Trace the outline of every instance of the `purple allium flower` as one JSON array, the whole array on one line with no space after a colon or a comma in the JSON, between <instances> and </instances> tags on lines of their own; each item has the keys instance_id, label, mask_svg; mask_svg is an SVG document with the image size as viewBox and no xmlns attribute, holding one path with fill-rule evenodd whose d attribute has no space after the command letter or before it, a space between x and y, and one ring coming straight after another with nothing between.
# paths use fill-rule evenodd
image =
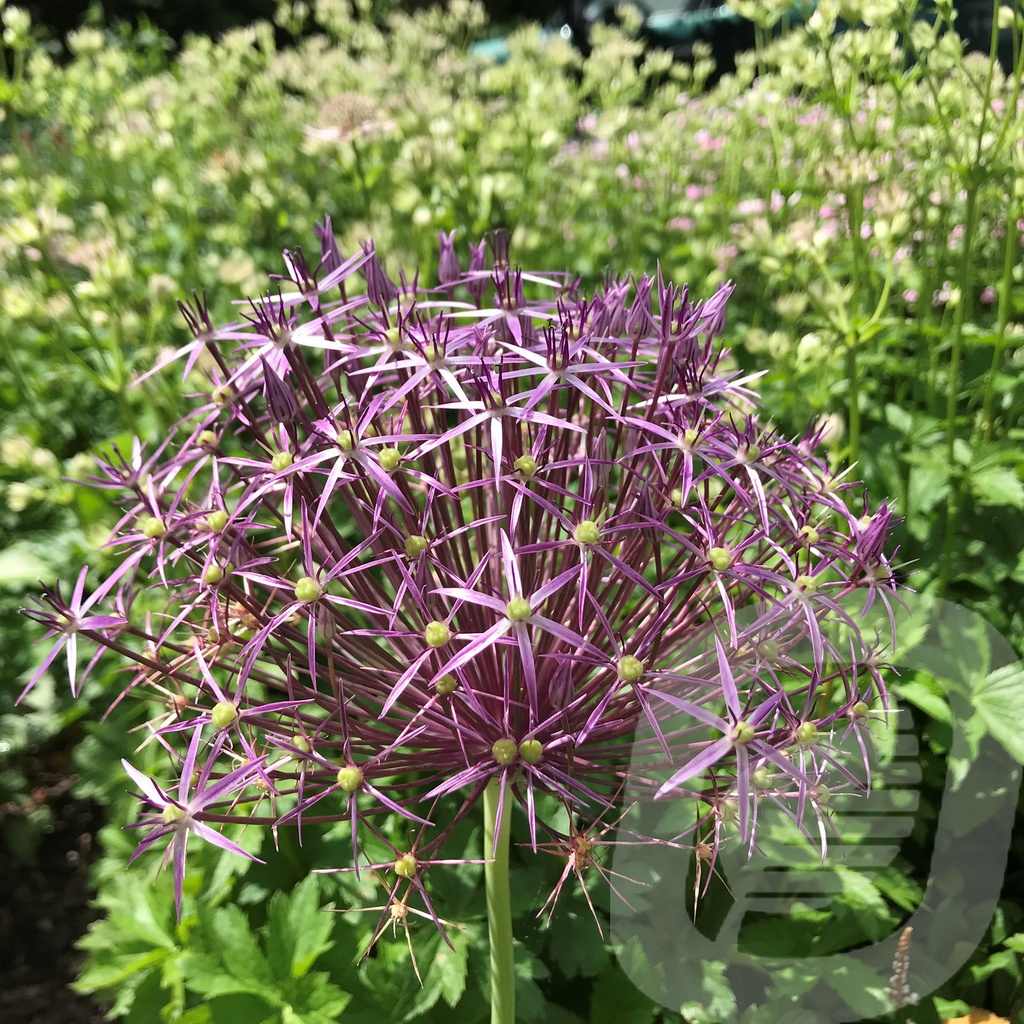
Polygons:
<instances>
[{"instance_id":1,"label":"purple allium flower","mask_svg":"<svg viewBox=\"0 0 1024 1024\"><path fill-rule=\"evenodd\" d=\"M525 272L510 263L504 241L472 247L466 273L448 252L441 289L391 281L371 243L350 260L340 257L328 222L318 229L323 263L314 270L293 253L285 261L296 291L257 299L243 322L215 329L201 304L185 308L197 339L177 353L191 366L208 350L211 395L158 452L100 464L99 486L124 489L124 515L115 534L122 564L83 602L84 572L69 607L48 591L49 611L30 612L70 647L78 631L138 664L125 693L180 693L174 721L155 713L150 732L177 758L177 800L130 768L147 801L164 812L143 848L171 834L178 896L187 832L233 848L202 820L249 822L244 806L230 802L249 786L271 791L275 825L349 821L353 853L378 814L397 812L419 823L417 853L394 851L432 919L425 878L451 830L500 781L499 819L514 801L526 815L533 849L560 849L577 874L588 864L586 838L627 786L637 799L696 799L714 835L731 826L753 847L759 801L772 799L824 846L828 786L865 785L835 752L851 733L867 761L866 711L885 699L879 641L857 615L897 592L886 549L893 521L890 509L851 511L851 490L815 453L820 431L790 441L757 419L753 378L725 368L717 339L724 327L729 285L702 302L660 278L610 280L590 296L568 275ZM544 818L542 795L569 810L568 835ZM114 613L83 616L103 601Z\"/></svg>"}]
</instances>

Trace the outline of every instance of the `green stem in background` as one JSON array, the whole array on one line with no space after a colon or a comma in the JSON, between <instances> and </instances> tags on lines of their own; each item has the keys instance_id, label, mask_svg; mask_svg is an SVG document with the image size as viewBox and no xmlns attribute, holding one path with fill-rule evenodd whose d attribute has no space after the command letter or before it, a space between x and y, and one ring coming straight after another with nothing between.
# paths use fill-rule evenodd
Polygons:
<instances>
[{"instance_id":1,"label":"green stem in background","mask_svg":"<svg viewBox=\"0 0 1024 1024\"><path fill-rule=\"evenodd\" d=\"M502 802L502 783L495 777L486 787L483 800L484 820L485 882L487 906L490 952L491 1024L515 1024L514 960L509 867L510 805L503 805L500 823L498 819L499 806Z\"/></svg>"},{"instance_id":2,"label":"green stem in background","mask_svg":"<svg viewBox=\"0 0 1024 1024\"><path fill-rule=\"evenodd\" d=\"M847 394L849 443L848 447L850 461L854 463L858 462L861 426L860 409L860 387L857 358L858 338L855 333L846 338L845 354L846 372L848 388Z\"/></svg>"},{"instance_id":3,"label":"green stem in background","mask_svg":"<svg viewBox=\"0 0 1024 1024\"><path fill-rule=\"evenodd\" d=\"M1000 284L995 343L993 347L991 368L986 377L981 424L984 430L984 441L989 442L993 441L994 425L994 408L996 388L996 379L1001 367L1006 343L1006 331L1010 310L1010 298L1017 247L1016 216L1009 213L1006 217L1003 271Z\"/></svg>"},{"instance_id":4,"label":"green stem in background","mask_svg":"<svg viewBox=\"0 0 1024 1024\"><path fill-rule=\"evenodd\" d=\"M974 240L978 222L977 185L971 180L968 184L964 239L964 257L960 264L958 279L959 297L955 313L952 335L945 420L945 447L950 476L945 513L944 537L939 576L939 594L945 593L951 575L957 519L962 497L962 473L954 469L957 412L960 386L960 372L963 350L963 329L967 313L972 303L972 291L974 280Z\"/></svg>"}]
</instances>

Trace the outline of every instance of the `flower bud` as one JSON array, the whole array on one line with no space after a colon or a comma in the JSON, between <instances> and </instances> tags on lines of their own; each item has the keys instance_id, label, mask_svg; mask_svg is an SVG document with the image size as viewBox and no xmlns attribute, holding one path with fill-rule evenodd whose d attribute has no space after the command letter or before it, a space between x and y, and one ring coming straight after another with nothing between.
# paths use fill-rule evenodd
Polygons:
<instances>
[{"instance_id":1,"label":"flower bud","mask_svg":"<svg viewBox=\"0 0 1024 1024\"><path fill-rule=\"evenodd\" d=\"M449 628L445 622L436 620L428 623L424 630L424 639L429 646L437 648L445 645L451 640L451 634Z\"/></svg>"},{"instance_id":2,"label":"flower bud","mask_svg":"<svg viewBox=\"0 0 1024 1024\"><path fill-rule=\"evenodd\" d=\"M214 532L220 532L227 524L229 518L227 512L223 510L215 510L207 516L206 523L207 528Z\"/></svg>"},{"instance_id":3,"label":"flower bud","mask_svg":"<svg viewBox=\"0 0 1024 1024\"><path fill-rule=\"evenodd\" d=\"M415 857L411 854L407 853L398 858L394 863L394 872L403 878L411 878L416 874L419 865Z\"/></svg>"},{"instance_id":4,"label":"flower bud","mask_svg":"<svg viewBox=\"0 0 1024 1024\"><path fill-rule=\"evenodd\" d=\"M185 817L185 812L179 807L175 805L169 804L164 806L161 815L162 822L166 825L172 825L181 820Z\"/></svg>"},{"instance_id":5,"label":"flower bud","mask_svg":"<svg viewBox=\"0 0 1024 1024\"><path fill-rule=\"evenodd\" d=\"M728 547L711 547L708 552L708 560L715 570L721 572L726 570L732 563L732 553Z\"/></svg>"},{"instance_id":6,"label":"flower bud","mask_svg":"<svg viewBox=\"0 0 1024 1024\"><path fill-rule=\"evenodd\" d=\"M618 661L617 668L618 676L620 680L632 682L640 678L644 671L644 663L632 655L625 655Z\"/></svg>"},{"instance_id":7,"label":"flower bud","mask_svg":"<svg viewBox=\"0 0 1024 1024\"><path fill-rule=\"evenodd\" d=\"M817 530L813 527L809 525L805 525L799 529L799 535L802 541L809 546L817 544L820 540L820 536Z\"/></svg>"},{"instance_id":8,"label":"flower bud","mask_svg":"<svg viewBox=\"0 0 1024 1024\"><path fill-rule=\"evenodd\" d=\"M162 519L155 517L147 517L140 522L140 529L144 536L150 539L156 539L163 536L166 532L166 527Z\"/></svg>"},{"instance_id":9,"label":"flower bud","mask_svg":"<svg viewBox=\"0 0 1024 1024\"><path fill-rule=\"evenodd\" d=\"M342 790L349 793L355 792L361 785L363 778L363 774L361 770L354 765L348 765L339 769L336 777L337 783Z\"/></svg>"},{"instance_id":10,"label":"flower bud","mask_svg":"<svg viewBox=\"0 0 1024 1024\"><path fill-rule=\"evenodd\" d=\"M436 691L442 695L448 695L455 691L459 685L457 679L450 674L446 674L436 681L435 686Z\"/></svg>"},{"instance_id":11,"label":"flower bud","mask_svg":"<svg viewBox=\"0 0 1024 1024\"><path fill-rule=\"evenodd\" d=\"M806 721L800 724L796 731L796 738L799 743L804 744L814 743L820 733L814 722Z\"/></svg>"},{"instance_id":12,"label":"flower bud","mask_svg":"<svg viewBox=\"0 0 1024 1024\"><path fill-rule=\"evenodd\" d=\"M738 745L744 745L751 742L755 737L755 729L750 723L743 721L739 721L734 727L731 734L731 738L734 743Z\"/></svg>"},{"instance_id":13,"label":"flower bud","mask_svg":"<svg viewBox=\"0 0 1024 1024\"><path fill-rule=\"evenodd\" d=\"M513 739L507 738L497 740L492 746L492 753L496 761L503 765L511 765L517 759L519 752L519 747Z\"/></svg>"},{"instance_id":14,"label":"flower bud","mask_svg":"<svg viewBox=\"0 0 1024 1024\"><path fill-rule=\"evenodd\" d=\"M532 609L529 601L522 597L514 597L508 603L506 607L506 616L513 622L519 622L528 619L532 613Z\"/></svg>"},{"instance_id":15,"label":"flower bud","mask_svg":"<svg viewBox=\"0 0 1024 1024\"><path fill-rule=\"evenodd\" d=\"M214 586L221 582L225 574L223 569L218 564L211 564L205 570L202 577L202 582L207 585Z\"/></svg>"},{"instance_id":16,"label":"flower bud","mask_svg":"<svg viewBox=\"0 0 1024 1024\"><path fill-rule=\"evenodd\" d=\"M520 743L518 749L518 753L521 760L530 765L536 765L540 761L543 754L543 745L536 739L527 739Z\"/></svg>"},{"instance_id":17,"label":"flower bud","mask_svg":"<svg viewBox=\"0 0 1024 1024\"><path fill-rule=\"evenodd\" d=\"M535 475L538 469L538 464L533 456L529 454L525 454L515 460L514 465L515 469L527 477L531 477Z\"/></svg>"},{"instance_id":18,"label":"flower bud","mask_svg":"<svg viewBox=\"0 0 1024 1024\"><path fill-rule=\"evenodd\" d=\"M406 538L404 546L407 556L411 558L417 557L429 547L429 542L426 537L419 535L411 535Z\"/></svg>"},{"instance_id":19,"label":"flower bud","mask_svg":"<svg viewBox=\"0 0 1024 1024\"><path fill-rule=\"evenodd\" d=\"M297 581L294 590L294 595L297 600L304 603L308 603L318 600L323 593L323 589L315 578L304 576Z\"/></svg>"},{"instance_id":20,"label":"flower bud","mask_svg":"<svg viewBox=\"0 0 1024 1024\"><path fill-rule=\"evenodd\" d=\"M226 729L235 722L238 716L237 708L230 702L219 702L214 707L210 716L211 724L218 730Z\"/></svg>"}]
</instances>

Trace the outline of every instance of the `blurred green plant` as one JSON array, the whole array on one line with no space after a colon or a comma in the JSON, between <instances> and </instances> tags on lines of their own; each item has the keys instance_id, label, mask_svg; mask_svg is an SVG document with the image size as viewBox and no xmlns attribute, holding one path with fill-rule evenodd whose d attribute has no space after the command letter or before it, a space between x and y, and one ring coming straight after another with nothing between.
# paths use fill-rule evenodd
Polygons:
<instances>
[{"instance_id":1,"label":"blurred green plant","mask_svg":"<svg viewBox=\"0 0 1024 1024\"><path fill-rule=\"evenodd\" d=\"M62 691L37 690L38 703L14 712L13 699L39 655L15 609L35 579L54 580L68 564L95 560L117 510L66 482L88 473L88 452L138 433L148 441L174 435L181 391L208 387L198 372L181 385L168 374L133 382L188 335L172 304L202 280L215 320L279 261L282 238L329 213L348 251L372 233L380 253L431 273L438 231L458 230L463 243L494 227L508 227L518 260L573 269L593 283L609 264L641 273L660 263L667 275L703 289L734 279L729 336L739 365L772 365L760 384L765 406L790 432L818 419L837 462L854 459L874 494L890 494L905 521L902 545L914 586L970 603L1024 650L1024 396L1024 115L1019 4L993 22L1013 29L1017 68L1007 76L988 58L963 52L949 4L821 3L809 22L770 40L767 25L733 77L704 92L711 67L706 53L686 68L613 29L597 30L589 59L530 27L511 36L509 62L494 67L466 49L485 29L481 7L465 1L380 22L340 0L279 4L278 23L302 40L282 51L266 22L211 40L189 38L178 52L155 30L75 32L65 64L18 9L4 4L0 120L0 638L6 656L0 669L0 799L17 800L25 791L17 756L58 736L76 716ZM214 948L254 950L252 962L295 966L261 910L267 896L304 876L316 852L285 852L302 871L269 866L226 881L184 932L97 932L82 988L112 994L128 1019L225 1020L242 1005L290 1022L350 997L344 1013L369 1019L410 977L400 934L379 968L379 1005L351 961L374 927L360 915L335 915L330 942L306 970L329 971L320 1006L276 1003L252 987L215 997L179 965ZM606 957L557 966L573 944L522 926L530 957L519 1001L537 1020L657 1020ZM967 1000L1008 1011L1020 982L1022 922L1010 899L991 926L991 941L926 1012L964 1013ZM942 697L925 680L904 681L924 746L925 798L937 799L948 749ZM171 903L124 887L125 842L111 829L99 878L102 906L122 916ZM82 786L111 801L124 784L91 738L78 749ZM459 997L453 974L427 1009L410 987L407 1015L441 1015L450 995L469 1021L482 995ZM877 905L856 909L868 933L914 896L891 882ZM309 887L278 901L280 921L308 913ZM928 869L925 842L906 851L905 878ZM728 1003L728 981L708 972L708 1006ZM583 976L590 1008L565 1009ZM519 874L524 904L545 885ZM1017 841L1008 886L1019 880L1024 851ZM342 893L321 881L319 898L341 902ZM839 15L864 27L836 35ZM728 894L711 888L707 913ZM311 936L327 927L310 917Z\"/></svg>"}]
</instances>

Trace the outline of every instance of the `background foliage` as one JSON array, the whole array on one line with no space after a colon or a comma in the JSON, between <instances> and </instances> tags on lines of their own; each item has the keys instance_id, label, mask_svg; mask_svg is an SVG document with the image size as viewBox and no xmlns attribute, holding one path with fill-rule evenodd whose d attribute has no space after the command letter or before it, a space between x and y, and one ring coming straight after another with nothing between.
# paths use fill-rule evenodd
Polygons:
<instances>
[{"instance_id":1,"label":"background foliage","mask_svg":"<svg viewBox=\"0 0 1024 1024\"><path fill-rule=\"evenodd\" d=\"M90 450L166 437L201 380L164 373L132 384L166 349L187 339L173 300L202 287L217 320L281 264L281 247L314 246L310 225L328 213L347 252L370 236L389 265L435 275L437 231L457 229L461 254L488 229L506 227L522 264L574 270L593 283L606 271L661 272L703 294L727 277L737 283L727 334L738 364L767 372L759 384L767 409L788 433L822 417L836 466L854 461L874 496L891 496L904 520L900 546L912 586L975 607L1024 652L1024 405L1020 373L1024 360L1024 112L1020 77L961 47L948 4L927 20L907 5L844 3L843 16L860 28L836 36L826 3L808 23L742 59L737 74L704 91L711 64L676 65L617 30L599 30L587 60L530 27L512 34L510 61L493 66L467 47L488 30L480 6L464 2L380 21L337 0L279 5L277 19L175 46L160 31L86 28L69 36L70 61L14 7L4 7L4 76L0 81L0 410L0 750L0 798L24 798L23 756L79 727L79 792L109 806L97 898L109 915L84 941L92 957L80 984L134 1020L218 1021L372 1019L397 1002L406 1018L484 1019L482 908L471 870L452 878L444 913L461 923L465 956L437 955L429 927L409 926L421 963L432 965L417 987L402 934L359 968L354 963L376 921L375 914L321 914L317 908L373 905L373 879L302 881L327 858L331 836L282 837L264 869L198 849L189 873L190 913L175 927L165 877L153 889L144 864L123 875L130 848L119 759L137 747L138 708L123 706L102 726L93 721L118 676L112 664L72 707L59 681L12 705L41 651L17 609L38 578L53 581L84 560L94 565L115 514L102 497L67 482L89 473ZM516 888L523 1019L655 1021L660 1011L635 992L589 925L579 888L547 929L533 917L563 867L553 861L548 872L521 866ZM843 898L867 935L910 910L928 866L928 824L945 777L951 718L942 688L927 678L903 678L895 687L921 736L924 777L920 828L893 869L903 882L871 880ZM919 1022L981 1003L1008 1015L1021 996L1023 846L1018 830L1001 906L970 965L915 1013ZM32 818L5 818L4 839L26 859L46 822L45 805ZM710 1020L729 999L728 979L708 973L706 1006L685 1008L683 1020ZM775 933L779 954L813 923L798 913ZM1022 761L1021 743L1005 730L999 738ZM758 7L767 39L773 5ZM727 894L713 886L706 913ZM1012 694L1004 716L1024 715Z\"/></svg>"}]
</instances>

